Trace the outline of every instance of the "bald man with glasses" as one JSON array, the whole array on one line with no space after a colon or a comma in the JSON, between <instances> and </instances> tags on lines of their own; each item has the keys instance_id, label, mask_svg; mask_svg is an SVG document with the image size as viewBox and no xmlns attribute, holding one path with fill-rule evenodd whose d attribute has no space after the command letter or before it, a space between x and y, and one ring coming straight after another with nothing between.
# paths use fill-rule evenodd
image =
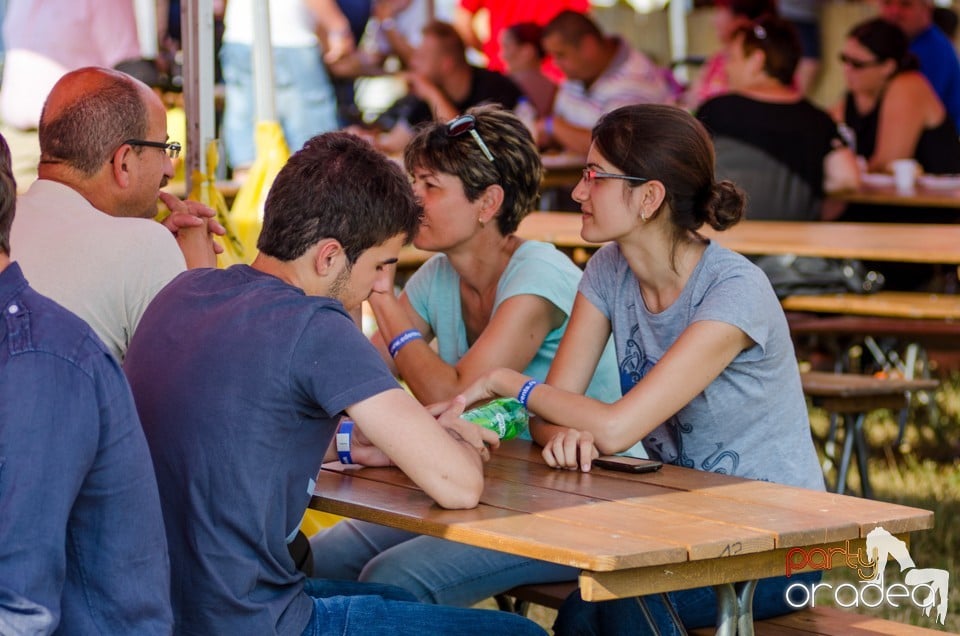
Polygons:
<instances>
[{"instance_id":1,"label":"bald man with glasses","mask_svg":"<svg viewBox=\"0 0 960 636\"><path fill-rule=\"evenodd\" d=\"M14 255L35 288L85 319L121 363L132 335L147 305L161 288L187 268L216 266L216 250L211 234L223 232L210 208L193 201L183 201L160 190L174 174L171 159L178 155L182 146L167 139L165 108L158 96L144 84L121 72L90 66L67 74L55 85L44 105L39 125L40 155L37 181L17 199L18 213L11 232L18 249ZM163 225L154 221L160 199L172 212Z\"/></svg>"}]
</instances>

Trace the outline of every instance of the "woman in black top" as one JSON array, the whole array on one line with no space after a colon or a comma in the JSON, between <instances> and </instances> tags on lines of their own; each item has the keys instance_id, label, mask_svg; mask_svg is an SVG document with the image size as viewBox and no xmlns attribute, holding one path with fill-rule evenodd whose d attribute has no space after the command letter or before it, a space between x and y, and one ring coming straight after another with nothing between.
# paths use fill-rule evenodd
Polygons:
<instances>
[{"instance_id":1,"label":"woman in black top","mask_svg":"<svg viewBox=\"0 0 960 636\"><path fill-rule=\"evenodd\" d=\"M915 158L926 172L937 174L960 173L960 142L957 131L944 106L924 76L919 72L916 58L908 50L909 43L905 34L897 27L877 17L858 25L850 31L840 55L848 91L843 102L832 109L835 119L846 123L855 134L857 154L866 158L869 171L887 171L891 162L897 159Z\"/></svg>"},{"instance_id":2,"label":"woman in black top","mask_svg":"<svg viewBox=\"0 0 960 636\"><path fill-rule=\"evenodd\" d=\"M747 217L753 219L814 220L823 217L822 203L826 192L857 188L859 176L854 155L844 143L831 116L804 98L793 86L793 77L800 55L800 44L793 26L778 18L765 18L736 30L726 66L732 93L707 100L696 114L714 137L718 177L732 180L748 193Z\"/></svg>"}]
</instances>

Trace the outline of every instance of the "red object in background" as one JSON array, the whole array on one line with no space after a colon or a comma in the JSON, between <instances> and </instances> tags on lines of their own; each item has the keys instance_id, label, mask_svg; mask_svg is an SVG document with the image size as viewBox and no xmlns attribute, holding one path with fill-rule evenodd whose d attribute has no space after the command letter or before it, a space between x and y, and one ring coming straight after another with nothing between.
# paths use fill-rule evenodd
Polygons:
<instances>
[{"instance_id":1,"label":"red object in background","mask_svg":"<svg viewBox=\"0 0 960 636\"><path fill-rule=\"evenodd\" d=\"M524 22L533 22L543 26L563 10L570 10L585 13L589 10L589 0L460 0L460 7L473 14L483 8L489 10L490 34L483 47L483 53L487 56L489 69L504 72L504 68L499 55L499 34L505 28L511 25ZM549 60L544 64L544 74L558 82L563 77L562 72Z\"/></svg>"}]
</instances>

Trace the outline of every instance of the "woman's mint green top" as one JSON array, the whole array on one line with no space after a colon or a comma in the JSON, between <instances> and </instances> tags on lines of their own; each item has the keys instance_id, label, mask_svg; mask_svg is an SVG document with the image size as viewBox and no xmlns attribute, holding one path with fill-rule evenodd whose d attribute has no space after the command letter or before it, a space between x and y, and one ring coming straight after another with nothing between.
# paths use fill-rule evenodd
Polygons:
<instances>
[{"instance_id":1,"label":"woman's mint green top","mask_svg":"<svg viewBox=\"0 0 960 636\"><path fill-rule=\"evenodd\" d=\"M530 294L543 297L562 311L566 318L561 326L549 332L524 373L540 381L544 381L570 316L582 272L568 257L551 244L537 241L525 241L514 253L499 281L493 308L494 313L505 300L521 294ZM436 338L439 357L452 366L469 350L459 288L460 278L443 253L432 257L411 276L404 289L413 308L430 326ZM609 403L621 398L618 371L612 341L608 343L586 395ZM525 431L520 437L530 440L529 431Z\"/></svg>"}]
</instances>

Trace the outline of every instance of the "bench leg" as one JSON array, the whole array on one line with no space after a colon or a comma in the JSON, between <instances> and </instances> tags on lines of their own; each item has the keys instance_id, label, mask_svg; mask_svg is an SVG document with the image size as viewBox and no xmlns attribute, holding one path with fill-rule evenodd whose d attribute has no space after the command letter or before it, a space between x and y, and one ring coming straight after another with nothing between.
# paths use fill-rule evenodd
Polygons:
<instances>
[{"instance_id":1,"label":"bench leg","mask_svg":"<svg viewBox=\"0 0 960 636\"><path fill-rule=\"evenodd\" d=\"M858 469L860 474L861 486L861 491L864 498L872 498L872 490L869 479L868 468L868 449L865 437L864 430L865 414L861 413L856 416L853 433L856 446Z\"/></svg>"},{"instance_id":2,"label":"bench leg","mask_svg":"<svg viewBox=\"0 0 960 636\"><path fill-rule=\"evenodd\" d=\"M513 598L506 594L500 594L493 596L496 602L499 610L514 613L515 611L515 604Z\"/></svg>"},{"instance_id":3,"label":"bench leg","mask_svg":"<svg viewBox=\"0 0 960 636\"><path fill-rule=\"evenodd\" d=\"M836 463L837 454L836 443L837 432L840 415L836 413L829 413L829 429L824 444L824 459L822 463L822 469L825 475L833 468Z\"/></svg>"},{"instance_id":4,"label":"bench leg","mask_svg":"<svg viewBox=\"0 0 960 636\"><path fill-rule=\"evenodd\" d=\"M850 421L851 416L843 415L842 420L844 431L844 443L837 478L835 492L839 494L843 494L846 488L846 484L853 447L855 435L854 431L855 427Z\"/></svg>"}]
</instances>

